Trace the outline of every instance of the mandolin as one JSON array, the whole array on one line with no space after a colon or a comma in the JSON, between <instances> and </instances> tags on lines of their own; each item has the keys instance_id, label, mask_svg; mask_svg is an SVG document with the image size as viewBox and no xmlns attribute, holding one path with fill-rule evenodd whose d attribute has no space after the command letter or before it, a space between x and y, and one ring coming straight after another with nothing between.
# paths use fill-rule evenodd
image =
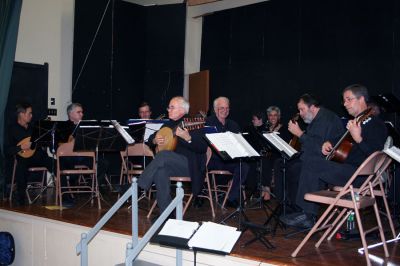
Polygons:
<instances>
[{"instance_id":1,"label":"mandolin","mask_svg":"<svg viewBox=\"0 0 400 266\"><path fill-rule=\"evenodd\" d=\"M345 161L352 148L354 144L354 141L348 129L332 149L328 155L326 156L326 160L329 160L341 163ZM360 123L366 120L372 115L373 115L373 109L369 108L365 110L363 114L356 118L356 123Z\"/></svg>"},{"instance_id":2,"label":"mandolin","mask_svg":"<svg viewBox=\"0 0 400 266\"><path fill-rule=\"evenodd\" d=\"M292 139L290 140L289 145L296 150L299 151L301 150L301 145L300 140L297 136L293 135ZM300 116L299 112L292 117L291 121L294 123L298 121L300 117Z\"/></svg>"},{"instance_id":3,"label":"mandolin","mask_svg":"<svg viewBox=\"0 0 400 266\"><path fill-rule=\"evenodd\" d=\"M33 156L35 152L35 149L30 149L28 150L22 150L18 152L18 155L23 158L29 158ZM31 137L27 137L18 142L17 146L19 146L31 142Z\"/></svg>"},{"instance_id":4,"label":"mandolin","mask_svg":"<svg viewBox=\"0 0 400 266\"><path fill-rule=\"evenodd\" d=\"M157 145L156 150L156 152L162 151L164 150L173 151L177 148L176 147L178 140L176 134L175 136L176 127L172 129L168 127L163 127L156 133L156 137L160 137L160 136L165 138L165 142L161 145ZM197 118L184 118L183 121L177 125L183 129L192 130L198 129L204 127L205 122L205 118L199 118L195 117Z\"/></svg>"}]
</instances>

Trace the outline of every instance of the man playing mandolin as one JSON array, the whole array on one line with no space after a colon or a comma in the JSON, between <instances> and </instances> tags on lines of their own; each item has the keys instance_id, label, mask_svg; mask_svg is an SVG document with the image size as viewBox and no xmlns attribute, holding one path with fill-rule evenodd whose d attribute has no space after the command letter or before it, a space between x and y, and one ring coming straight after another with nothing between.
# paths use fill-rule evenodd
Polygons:
<instances>
[{"instance_id":1,"label":"man playing mandolin","mask_svg":"<svg viewBox=\"0 0 400 266\"><path fill-rule=\"evenodd\" d=\"M203 186L205 173L206 153L207 145L203 137L203 133L201 129L189 130L180 126L184 120L189 111L189 102L179 95L171 99L167 108L168 114L170 120L164 124L160 131L150 136L149 143L157 146L159 151L153 160L145 169L138 181L138 185L147 191L154 182L157 190L157 202L161 212L164 211L171 201L170 190L170 176L183 176L190 177L195 205L200 200L196 197L201 191ZM176 141L176 145L172 145L175 151L165 148L172 141ZM170 131L171 135L160 133Z\"/></svg>"},{"instance_id":2,"label":"man playing mandolin","mask_svg":"<svg viewBox=\"0 0 400 266\"><path fill-rule=\"evenodd\" d=\"M354 119L349 121L346 126L347 131L344 136L348 137L333 141L325 141L321 148L322 154L326 156L331 153L332 149L337 147L338 152L343 140L349 141L352 146L347 151L346 156L341 156L343 161L335 160L333 155L326 159L313 157L303 161L299 182L296 204L304 211L296 214L291 217L293 222L291 225L310 224L318 212L318 205L304 200L304 195L309 192L317 191L321 189L327 184L341 186L345 185L349 178L368 156L374 152L383 149L385 141L387 137L387 130L382 120L378 117L373 115L367 107L369 96L367 89L363 85L355 84L345 88L343 91L343 104L347 111ZM361 186L363 181L360 177L357 181Z\"/></svg>"},{"instance_id":3,"label":"man playing mandolin","mask_svg":"<svg viewBox=\"0 0 400 266\"><path fill-rule=\"evenodd\" d=\"M25 205L25 191L27 186L28 170L31 167L45 166L50 171L52 168L52 159L40 148L33 150L32 144L30 138L32 134L32 128L31 124L32 116L32 106L27 103L16 104L16 109L17 121L9 129L8 133L9 139L7 151L8 156L16 158L16 163L15 178L17 186L17 200L20 205Z\"/></svg>"}]
</instances>

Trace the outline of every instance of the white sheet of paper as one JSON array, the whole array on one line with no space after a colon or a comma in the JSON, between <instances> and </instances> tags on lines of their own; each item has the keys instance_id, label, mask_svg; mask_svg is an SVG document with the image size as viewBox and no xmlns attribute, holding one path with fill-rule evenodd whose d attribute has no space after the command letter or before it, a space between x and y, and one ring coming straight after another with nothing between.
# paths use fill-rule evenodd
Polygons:
<instances>
[{"instance_id":1,"label":"white sheet of paper","mask_svg":"<svg viewBox=\"0 0 400 266\"><path fill-rule=\"evenodd\" d=\"M189 239L193 234L199 226L199 223L195 222L190 222L182 220L170 219L165 223L165 224L162 229L159 233L159 235L163 235L182 238Z\"/></svg>"},{"instance_id":2,"label":"white sheet of paper","mask_svg":"<svg viewBox=\"0 0 400 266\"><path fill-rule=\"evenodd\" d=\"M202 225L188 242L189 247L194 247L213 250L222 251L229 254L235 244L241 233L240 231L237 231L235 227L232 227L214 223L212 222L206 222L202 224Z\"/></svg>"}]
</instances>

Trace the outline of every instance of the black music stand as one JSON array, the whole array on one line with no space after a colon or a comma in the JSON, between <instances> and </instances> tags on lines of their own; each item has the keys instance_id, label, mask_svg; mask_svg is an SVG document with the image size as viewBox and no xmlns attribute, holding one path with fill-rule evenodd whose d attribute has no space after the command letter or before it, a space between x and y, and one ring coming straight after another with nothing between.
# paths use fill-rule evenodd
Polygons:
<instances>
[{"instance_id":1,"label":"black music stand","mask_svg":"<svg viewBox=\"0 0 400 266\"><path fill-rule=\"evenodd\" d=\"M280 221L279 217L281 214L286 215L286 210L288 206L286 191L286 162L293 159L298 157L299 153L288 144L284 140L279 137L277 133L271 133L263 135L265 139L269 142L271 146L281 154L283 164L282 169L283 174L282 175L283 195L283 199L279 202L278 206L274 209L264 224L266 227L273 219L277 220L271 235L275 235L278 225L281 227L285 227L283 223Z\"/></svg>"},{"instance_id":2,"label":"black music stand","mask_svg":"<svg viewBox=\"0 0 400 266\"><path fill-rule=\"evenodd\" d=\"M252 231L254 235L257 234L258 230L249 220L244 210L242 203L242 162L244 158L250 158L260 156L256 151L246 140L241 134L237 134L230 132L223 133L205 134L207 140L211 145L214 150L220 155L223 160L231 160L235 159L239 160L239 184L240 182L239 191L239 205L237 209L220 221L221 224L226 224L226 222L232 218L237 216L239 221L239 229L244 231L248 229ZM275 247L263 236L259 239L266 247L270 249ZM236 146L241 146L242 150L236 150ZM233 157L232 149L237 154Z\"/></svg>"},{"instance_id":3,"label":"black music stand","mask_svg":"<svg viewBox=\"0 0 400 266\"><path fill-rule=\"evenodd\" d=\"M95 182L96 192L89 200L80 207L81 208L84 206L95 197L98 197L109 205L111 205L103 199L99 191L99 187L97 177L98 159L98 155L99 151L123 151L126 147L126 141L111 123L112 122L108 120L104 121L84 121L84 120L80 122L75 131L75 141L73 151L76 152L83 151L87 152L88 151L95 152L95 158L96 178Z\"/></svg>"},{"instance_id":4,"label":"black music stand","mask_svg":"<svg viewBox=\"0 0 400 266\"><path fill-rule=\"evenodd\" d=\"M261 157L257 158L258 177L258 181L257 188L259 192L259 198L247 209L251 209L258 205L257 209L262 207L268 216L267 210L266 212L265 208L271 209L268 205L264 203L262 195L262 181L261 183L263 172L263 158L266 154L271 153L273 149L270 145L265 139L259 131L252 129L247 132L242 133L243 137L247 140L252 147L261 154Z\"/></svg>"},{"instance_id":5,"label":"black music stand","mask_svg":"<svg viewBox=\"0 0 400 266\"><path fill-rule=\"evenodd\" d=\"M43 147L49 147L51 154L52 154L51 177L50 183L46 182L46 186L43 187L38 195L44 192L50 186L54 183L54 173L55 168L54 164L55 160L55 152L57 144L67 142L73 130L73 126L69 122L65 121L39 120L34 123L31 137L32 143L32 147L36 148ZM40 196L36 196L32 202L32 203L36 201Z\"/></svg>"}]
</instances>

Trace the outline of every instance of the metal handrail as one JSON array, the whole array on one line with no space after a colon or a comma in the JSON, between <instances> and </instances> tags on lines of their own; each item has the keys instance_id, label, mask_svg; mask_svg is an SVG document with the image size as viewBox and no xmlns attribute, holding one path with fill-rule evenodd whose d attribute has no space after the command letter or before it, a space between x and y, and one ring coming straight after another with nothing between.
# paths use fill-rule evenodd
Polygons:
<instances>
[{"instance_id":1,"label":"metal handrail","mask_svg":"<svg viewBox=\"0 0 400 266\"><path fill-rule=\"evenodd\" d=\"M138 192L137 183L137 178L133 178L132 181L131 189L127 190L102 218L97 222L95 226L86 233L82 233L80 242L76 246L76 253L81 256L80 263L81 266L88 266L88 245L101 229L127 200L132 195L132 242L128 243L126 249L125 265L131 266L133 262L159 228L176 207L176 219L181 220L183 215L183 202L184 193L181 182L177 182L176 196L166 209L146 233L140 241L138 237L138 205L137 196ZM182 251L178 249L176 251L176 266L182 266Z\"/></svg>"}]
</instances>

